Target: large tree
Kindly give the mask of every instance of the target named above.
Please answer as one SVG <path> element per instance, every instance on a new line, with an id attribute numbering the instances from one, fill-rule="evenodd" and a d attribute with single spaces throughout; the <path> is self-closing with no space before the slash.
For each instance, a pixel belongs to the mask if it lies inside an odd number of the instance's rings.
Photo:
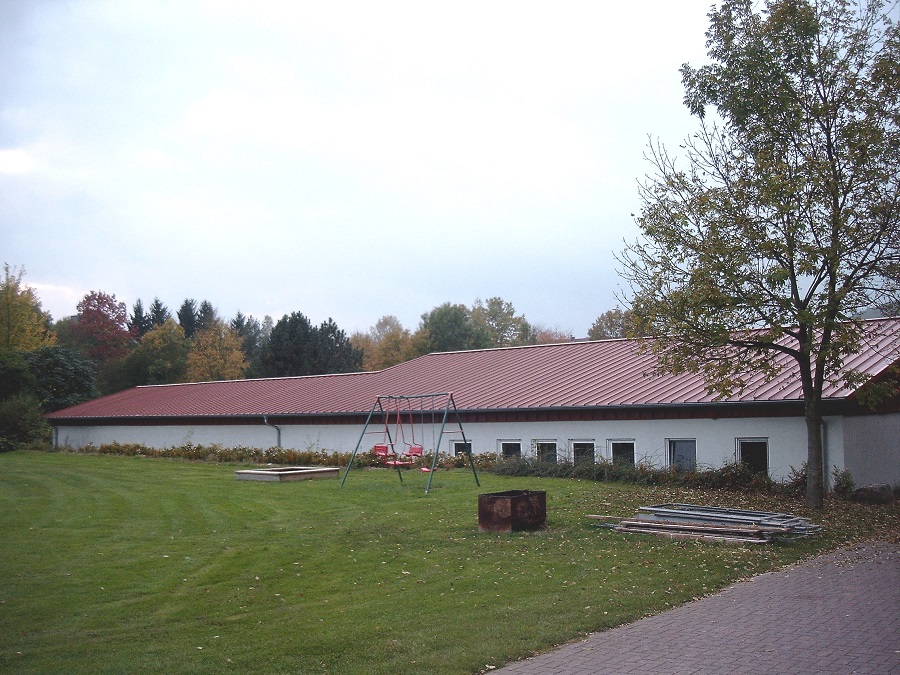
<path id="1" fill-rule="evenodd" d="M 322 373 L 332 373 L 355 372 L 362 370 L 362 352 L 354 347 L 346 334 L 330 317 L 318 326 L 316 333 L 316 345 L 317 349 L 316 370 Z"/>
<path id="2" fill-rule="evenodd" d="M 73 319 L 60 322 L 65 328 L 60 334 L 65 336 L 65 345 L 100 364 L 122 359 L 129 353 L 133 337 L 128 325 L 126 303 L 117 301 L 115 294 L 108 294 L 102 291 L 90 291 L 77 305 L 77 314 Z"/>
<path id="3" fill-rule="evenodd" d="M 262 337 L 262 327 L 259 321 L 251 315 L 244 315 L 242 312 L 238 311 L 234 318 L 230 321 L 229 326 L 240 337 L 244 358 L 249 367 L 256 362 L 261 345 Z"/>
<path id="4" fill-rule="evenodd" d="M 476 299 L 471 311 L 471 315 L 474 322 L 483 325 L 487 330 L 493 345 L 497 347 L 518 346 L 530 344 L 534 344 L 536 337 L 536 331 L 524 316 L 516 315 L 514 306 L 500 297 L 492 297 L 484 301 Z"/>
<path id="5" fill-rule="evenodd" d="M 153 327 L 152 319 L 149 313 L 145 312 L 141 299 L 137 299 L 133 306 L 131 315 L 128 320 L 128 327 L 135 339 L 139 339 Z"/>
<path id="6" fill-rule="evenodd" d="M 187 298 L 176 313 L 179 324 L 182 328 L 187 338 L 192 339 L 198 327 L 199 319 L 199 310 L 196 301 L 191 298 Z"/>
<path id="7" fill-rule="evenodd" d="M 363 368 L 368 371 L 380 370 L 406 361 L 415 356 L 412 352 L 412 337 L 409 330 L 405 328 L 396 316 L 388 315 L 382 317 L 365 333 L 356 333 L 350 337 L 351 344 L 363 353 Z"/>
<path id="8" fill-rule="evenodd" d="M 351 372 L 361 369 L 362 353 L 352 345 L 343 331 L 330 319 L 317 327 L 313 326 L 307 317 L 298 311 L 290 315 L 286 315 L 274 325 L 268 338 L 261 350 L 259 367 L 262 375 L 270 377 L 325 374 L 330 373 Z"/>
<path id="9" fill-rule="evenodd" d="M 611 339 L 633 337 L 637 336 L 630 310 L 623 310 L 618 307 L 607 311 L 599 315 L 588 331 L 588 338 L 592 340 Z"/>
<path id="10" fill-rule="evenodd" d="M 447 302 L 422 315 L 422 321 L 413 339 L 415 351 L 420 354 L 490 348 L 494 346 L 489 332 L 485 323 L 473 321 L 472 312 L 464 305 Z"/>
<path id="11" fill-rule="evenodd" d="M 24 268 L 17 270 L 4 263 L 4 275 L 0 283 L 0 352 L 26 351 L 53 344 L 56 338 L 50 327 L 50 316 L 42 310 L 40 302 L 33 289 L 24 284 L 23 279 L 25 272 Z"/>
<path id="12" fill-rule="evenodd" d="M 33 393 L 36 382 L 28 361 L 24 357 L 25 352 L 12 352 L 0 350 L 0 401 L 21 393 Z"/>
<path id="13" fill-rule="evenodd" d="M 247 365 L 242 348 L 242 339 L 236 331 L 220 321 L 198 331 L 194 336 L 192 348 L 187 358 L 187 380 L 193 382 L 241 379 L 245 376 Z"/>
<path id="14" fill-rule="evenodd" d="M 74 405 L 98 396 L 96 385 L 96 369 L 93 362 L 64 347 L 56 346 L 47 346 L 22 354 L 29 366 L 35 381 L 32 391 L 39 401 L 44 412 L 50 412 Z"/>
<path id="15" fill-rule="evenodd" d="M 621 260 L 632 287 L 631 307 L 639 329 L 659 337 L 654 343 L 663 370 L 702 372 L 712 390 L 723 396 L 741 389 L 749 372 L 775 373 L 785 358 L 794 361 L 802 384 L 808 440 L 807 503 L 818 508 L 823 502 L 822 393 L 826 380 L 854 375 L 843 371 L 844 356 L 863 349 L 858 314 L 896 294 L 900 256 L 900 39 L 880 0 L 864 0 L 864 4 L 833 0 L 769 0 L 762 5 L 752 0 L 728 0 L 711 12 L 707 41 L 710 64 L 698 69 L 685 65 L 681 71 L 687 108 L 699 119 L 699 131 L 684 143 L 685 169 L 657 143 L 648 154 L 654 170 L 640 186 L 642 239 L 626 248 Z"/>
<path id="16" fill-rule="evenodd" d="M 164 303 L 156 296 L 148 311 L 148 315 L 150 319 L 152 326 L 158 326 L 162 325 L 171 318 L 171 313 Z"/>
<path id="17" fill-rule="evenodd" d="M 196 330 L 201 331 L 215 326 L 224 322 L 218 312 L 209 300 L 203 300 L 200 304 L 197 313 L 197 323 Z"/>
<path id="18" fill-rule="evenodd" d="M 187 339 L 181 326 L 171 318 L 156 326 L 146 333 L 128 357 L 126 369 L 131 385 L 166 384 L 186 381 L 188 356 L 191 350 L 191 341 Z"/>

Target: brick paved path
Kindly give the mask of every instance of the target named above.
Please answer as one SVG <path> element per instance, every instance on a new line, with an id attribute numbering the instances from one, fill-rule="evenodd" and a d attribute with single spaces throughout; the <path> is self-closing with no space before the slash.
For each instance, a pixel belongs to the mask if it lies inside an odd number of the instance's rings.
<path id="1" fill-rule="evenodd" d="M 587 639 L 492 672 L 508 675 L 668 674 L 690 673 L 819 674 L 872 673 L 900 675 L 900 545 L 880 542 L 834 553 L 780 571 L 767 573 L 736 584 L 718 594 L 618 628 L 590 635 Z"/>

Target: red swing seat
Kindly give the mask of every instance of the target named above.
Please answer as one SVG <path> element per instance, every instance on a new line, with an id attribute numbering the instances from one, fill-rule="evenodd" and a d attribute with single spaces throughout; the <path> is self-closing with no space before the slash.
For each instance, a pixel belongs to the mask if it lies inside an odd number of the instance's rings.
<path id="1" fill-rule="evenodd" d="M 389 445 L 385 444 L 377 444 L 373 446 L 373 455 L 381 461 L 385 466 L 398 467 L 410 466 L 412 461 L 398 458 Z"/>
<path id="2" fill-rule="evenodd" d="M 423 446 L 416 444 L 414 444 L 409 446 L 408 450 L 402 454 L 406 457 L 410 458 L 410 465 L 416 460 L 421 460 L 423 457 Z M 419 469 L 424 473 L 428 473 L 432 470 L 429 467 L 423 466 Z"/>

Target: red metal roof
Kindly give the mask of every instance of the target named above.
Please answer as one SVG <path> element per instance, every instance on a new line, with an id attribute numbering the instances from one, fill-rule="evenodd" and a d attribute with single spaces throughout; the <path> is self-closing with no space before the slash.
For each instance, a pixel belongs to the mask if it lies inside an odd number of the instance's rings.
<path id="1" fill-rule="evenodd" d="M 490 410 L 677 405 L 715 402 L 717 396 L 708 392 L 702 377 L 693 374 L 652 376 L 656 357 L 639 350 L 635 340 L 609 340 L 430 354 L 381 371 L 331 375 L 164 385 L 137 387 L 49 414 L 51 420 L 98 418 L 232 417 L 237 416 L 318 415 L 368 413 L 378 395 L 411 395 L 452 392 L 459 410 Z M 900 347 L 900 318 L 866 321 L 866 349 L 846 359 L 845 368 L 874 377 L 897 360 Z M 801 387 L 796 369 L 787 356 L 781 373 L 768 383 L 760 374 L 751 376 L 743 393 L 727 398 L 735 402 L 775 402 L 801 399 Z M 840 383 L 826 383 L 824 398 L 845 398 L 854 391 Z"/>

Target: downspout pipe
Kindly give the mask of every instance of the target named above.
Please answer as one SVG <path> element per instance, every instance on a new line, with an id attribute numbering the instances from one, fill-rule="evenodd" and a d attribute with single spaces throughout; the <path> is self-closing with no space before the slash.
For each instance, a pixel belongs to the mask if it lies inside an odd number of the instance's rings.
<path id="1" fill-rule="evenodd" d="M 263 414 L 263 421 L 265 425 L 271 427 L 275 429 L 277 434 L 277 446 L 280 450 L 282 447 L 282 438 L 281 427 L 273 424 L 268 421 L 268 416 Z"/>

